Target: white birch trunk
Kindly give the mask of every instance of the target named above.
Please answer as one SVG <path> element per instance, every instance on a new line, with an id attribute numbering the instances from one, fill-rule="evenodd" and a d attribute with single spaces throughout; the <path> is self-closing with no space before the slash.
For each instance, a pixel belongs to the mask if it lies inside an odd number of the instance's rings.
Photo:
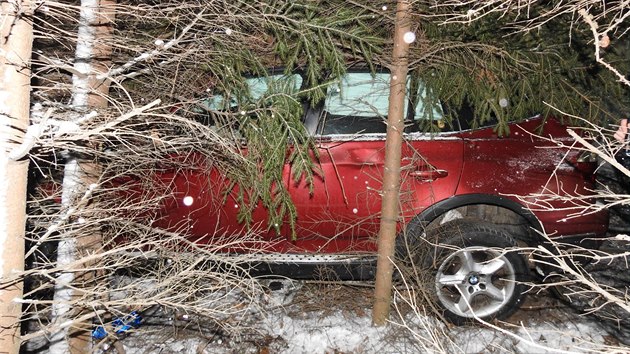
<path id="1" fill-rule="evenodd" d="M 11 282 L 13 278 L 24 269 L 24 238 L 26 214 L 26 192 L 28 169 L 28 159 L 12 160 L 9 153 L 24 139 L 24 133 L 29 123 L 30 83 L 30 63 L 33 34 L 32 27 L 27 16 L 31 14 L 30 0 L 2 0 L 0 16 L 1 31 L 0 46 L 0 202 L 0 267 L 1 273 L 0 286 L 0 353 L 18 354 L 20 345 L 19 323 L 21 314 L 21 302 L 13 300 L 22 298 L 23 288 L 21 282 Z M 17 14 L 21 10 L 21 16 Z"/>
<path id="2" fill-rule="evenodd" d="M 103 10 L 109 8 L 112 17 L 114 0 L 82 0 L 74 68 L 77 74 L 73 75 L 72 105 L 81 114 L 92 108 L 106 107 L 109 85 L 106 81 L 97 79 L 97 76 L 107 69 L 107 64 L 94 59 L 108 57 L 110 50 L 105 41 L 111 36 L 111 27 L 103 24 L 110 23 L 112 19 Z M 84 195 L 85 191 L 94 181 L 94 174 L 97 168 L 91 163 L 82 163 L 74 156 L 69 156 L 65 164 L 62 188 L 62 209 L 70 208 L 77 198 Z M 56 280 L 53 307 L 53 321 L 58 324 L 66 322 L 80 313 L 81 309 L 73 308 L 73 300 L 83 295 L 80 291 L 72 288 L 72 284 L 79 275 L 84 280 L 91 275 L 87 273 L 82 274 L 75 269 L 68 269 L 60 274 Z M 90 350 L 90 333 L 70 326 L 65 326 L 51 336 L 50 354 L 70 353 L 82 353 Z M 72 238 L 64 238 L 59 242 L 57 264 L 61 269 L 66 268 L 76 260 L 80 251 L 94 246 L 99 235 L 87 235 L 79 240 Z"/>

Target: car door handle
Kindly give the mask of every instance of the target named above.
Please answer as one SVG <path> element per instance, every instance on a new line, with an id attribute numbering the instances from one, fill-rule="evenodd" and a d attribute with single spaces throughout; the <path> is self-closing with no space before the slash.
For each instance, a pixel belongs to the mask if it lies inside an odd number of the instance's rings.
<path id="1" fill-rule="evenodd" d="M 423 180 L 428 181 L 432 181 L 439 178 L 443 178 L 447 176 L 448 176 L 448 171 L 439 169 L 431 169 L 429 170 L 418 170 L 410 172 L 410 176 Z"/>

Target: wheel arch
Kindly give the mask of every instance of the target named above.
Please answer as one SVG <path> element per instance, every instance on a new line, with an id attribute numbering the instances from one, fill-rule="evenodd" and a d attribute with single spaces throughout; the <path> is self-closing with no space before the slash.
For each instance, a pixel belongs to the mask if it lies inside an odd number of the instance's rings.
<path id="1" fill-rule="evenodd" d="M 425 227 L 436 221 L 448 212 L 464 207 L 475 206 L 492 206 L 508 210 L 522 218 L 527 223 L 528 227 L 533 228 L 534 232 L 542 233 L 543 229 L 542 225 L 538 218 L 527 208 L 515 201 L 501 196 L 482 194 L 467 194 L 455 196 L 439 201 L 423 211 L 412 219 L 407 226 L 407 230 L 412 230 Z"/>

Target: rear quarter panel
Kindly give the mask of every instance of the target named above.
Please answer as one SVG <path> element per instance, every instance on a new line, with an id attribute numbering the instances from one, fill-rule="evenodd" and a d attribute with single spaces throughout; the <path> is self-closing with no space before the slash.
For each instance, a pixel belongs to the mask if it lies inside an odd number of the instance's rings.
<path id="1" fill-rule="evenodd" d="M 556 142 L 561 141 L 569 146 L 573 140 L 566 134 L 566 128 L 553 119 L 544 121 L 538 118 L 512 125 L 510 137 L 499 137 L 490 129 L 464 132 L 464 161 L 461 180 L 457 191 L 457 195 L 479 193 L 506 196 L 519 202 L 537 216 L 549 236 L 566 236 L 591 233 L 602 235 L 607 231 L 607 213 L 589 213 L 588 206 L 596 200 L 583 197 L 593 195 L 594 184 L 591 177 L 585 175 L 569 163 L 580 152 L 560 147 Z M 552 135 L 557 140 L 549 140 Z"/>

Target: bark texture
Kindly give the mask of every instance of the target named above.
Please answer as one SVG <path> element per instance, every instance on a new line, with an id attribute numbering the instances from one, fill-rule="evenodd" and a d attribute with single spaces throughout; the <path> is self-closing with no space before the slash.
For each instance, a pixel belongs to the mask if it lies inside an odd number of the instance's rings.
<path id="1" fill-rule="evenodd" d="M 24 238 L 26 214 L 26 192 L 28 169 L 28 159 L 12 160 L 8 154 L 23 141 L 24 135 L 29 123 L 30 87 L 30 61 L 32 48 L 33 32 L 29 17 L 31 13 L 31 5 L 29 0 L 14 0 L 12 1 L 3 1 L 1 7 L 0 69 L 1 82 L 0 93 L 0 267 L 2 274 L 0 281 L 0 353 L 18 353 L 20 345 L 19 328 L 22 304 L 14 299 L 20 299 L 23 294 L 23 284 L 15 279 L 16 275 L 24 270 Z"/>
<path id="2" fill-rule="evenodd" d="M 389 317 L 391 302 L 393 265 L 392 261 L 395 249 L 395 242 L 399 217 L 400 172 L 404 122 L 404 111 L 408 65 L 407 54 L 410 46 L 405 40 L 405 35 L 410 32 L 410 17 L 411 6 L 410 2 L 405 0 L 399 0 L 397 4 L 393 56 L 391 74 L 385 155 L 383 178 L 383 190 L 380 227 L 378 238 L 378 254 L 373 313 L 372 318 L 373 325 L 378 326 L 384 325 Z"/>

